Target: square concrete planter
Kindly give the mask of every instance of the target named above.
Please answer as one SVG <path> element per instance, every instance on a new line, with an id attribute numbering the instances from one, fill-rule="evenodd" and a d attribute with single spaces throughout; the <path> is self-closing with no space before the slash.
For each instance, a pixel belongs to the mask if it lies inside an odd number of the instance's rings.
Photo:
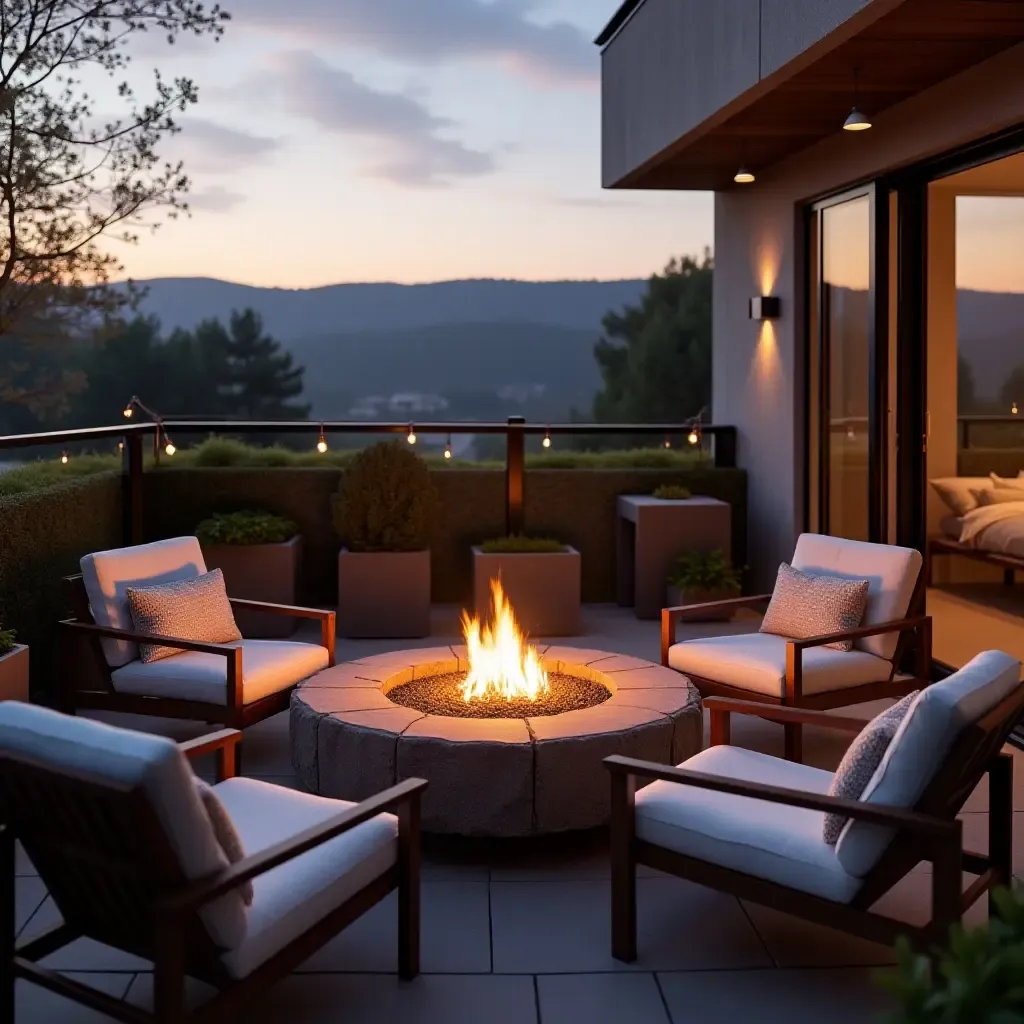
<path id="1" fill-rule="evenodd" d="M 11 651 L 4 655 L 0 656 L 0 700 L 17 700 L 25 702 L 29 702 L 29 649 L 27 645 L 15 645 Z"/>
<path id="2" fill-rule="evenodd" d="M 301 537 L 297 535 L 286 542 L 250 545 L 203 545 L 203 554 L 208 569 L 221 568 L 229 597 L 292 605 L 297 604 L 298 579 L 302 547 Z M 295 631 L 297 620 L 286 616 L 241 610 L 236 610 L 235 618 L 242 635 L 247 638 L 278 638 L 290 636 Z"/>
<path id="3" fill-rule="evenodd" d="M 569 546 L 562 552 L 528 553 L 486 553 L 476 546 L 472 548 L 474 568 L 474 598 L 477 617 L 485 618 L 491 607 L 490 581 L 498 576 L 522 629 L 531 636 L 571 636 L 580 633 L 581 595 L 581 561 L 579 551 Z"/>
<path id="4" fill-rule="evenodd" d="M 343 548 L 338 554 L 338 603 L 337 630 L 340 635 L 350 638 L 418 638 L 430 635 L 431 564 L 429 550 L 410 552 L 353 552 Z"/>
<path id="5" fill-rule="evenodd" d="M 670 584 L 666 587 L 666 599 L 668 607 L 684 606 L 714 602 L 740 596 L 738 590 L 711 590 L 699 588 L 679 588 Z M 688 618 L 684 621 L 691 622 L 718 621 L 732 621 L 735 612 L 727 611 L 701 613 Z"/>

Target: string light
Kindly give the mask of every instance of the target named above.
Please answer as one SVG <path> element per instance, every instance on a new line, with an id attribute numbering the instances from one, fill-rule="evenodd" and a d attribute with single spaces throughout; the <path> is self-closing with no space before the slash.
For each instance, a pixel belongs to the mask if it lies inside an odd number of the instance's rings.
<path id="1" fill-rule="evenodd" d="M 165 453 L 169 456 L 173 456 L 176 452 L 176 448 L 169 438 L 166 438 L 166 442 L 164 448 Z"/>
<path id="2" fill-rule="evenodd" d="M 120 441 L 119 443 L 118 441 L 118 449 L 119 451 L 123 451 L 124 447 L 124 441 Z"/>
<path id="3" fill-rule="evenodd" d="M 451 436 L 449 433 L 446 443 L 444 451 L 444 458 L 449 461 L 452 457 Z"/>
<path id="4" fill-rule="evenodd" d="M 1011 406 L 1011 415 L 1018 415 L 1018 404 L 1014 401 Z"/>
<path id="5" fill-rule="evenodd" d="M 323 424 L 320 425 L 319 438 L 315 449 L 321 454 L 328 452 L 328 445 L 325 437 Z"/>
<path id="6" fill-rule="evenodd" d="M 407 436 L 407 440 L 410 445 L 416 444 L 417 440 L 417 436 L 414 430 L 414 426 L 410 422 L 408 429 Z"/>
<path id="7" fill-rule="evenodd" d="M 131 418 L 134 411 L 132 403 L 130 403 L 123 409 L 123 414 L 125 418 Z"/>
<path id="8" fill-rule="evenodd" d="M 67 451 L 63 451 L 60 456 L 60 460 L 62 464 L 67 465 L 69 461 L 69 456 Z"/>
<path id="9" fill-rule="evenodd" d="M 549 430 L 546 430 L 544 437 L 542 441 L 542 446 L 545 448 L 551 448 L 552 442 Z"/>
<path id="10" fill-rule="evenodd" d="M 691 427 L 690 431 L 687 437 L 687 440 L 690 445 L 697 445 L 700 441 L 700 434 L 697 427 Z"/>
<path id="11" fill-rule="evenodd" d="M 672 447 L 670 438 L 666 435 L 662 446 L 666 449 L 670 449 Z"/>

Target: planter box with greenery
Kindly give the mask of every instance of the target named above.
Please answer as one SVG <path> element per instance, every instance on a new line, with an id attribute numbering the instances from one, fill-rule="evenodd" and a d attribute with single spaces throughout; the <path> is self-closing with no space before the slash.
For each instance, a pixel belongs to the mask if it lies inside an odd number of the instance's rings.
<path id="1" fill-rule="evenodd" d="M 10 700 L 29 701 L 29 646 L 16 644 L 14 630 L 0 628 L 0 700 Z"/>
<path id="2" fill-rule="evenodd" d="M 581 587 L 581 560 L 578 550 L 554 540 L 515 536 L 495 539 L 473 547 L 475 611 L 478 617 L 485 618 L 491 605 L 490 582 L 499 578 L 521 628 L 531 636 L 570 636 L 580 633 Z"/>
<path id="3" fill-rule="evenodd" d="M 220 568 L 224 573 L 226 588 L 230 597 L 292 605 L 297 604 L 298 577 L 301 558 L 301 541 L 296 524 L 288 519 L 258 509 L 213 515 L 199 523 L 196 530 L 208 569 Z M 242 635 L 248 638 L 277 638 L 289 636 L 295 629 L 296 621 L 287 617 L 237 609 L 235 616 Z"/>
<path id="4" fill-rule="evenodd" d="M 741 592 L 741 581 L 740 572 L 734 568 L 721 550 L 686 552 L 678 558 L 668 579 L 666 600 L 669 607 L 685 606 L 718 601 L 739 596 Z M 720 611 L 701 614 L 688 618 L 688 621 L 727 621 L 732 618 L 732 613 Z"/>
<path id="5" fill-rule="evenodd" d="M 338 557 L 338 633 L 349 638 L 416 638 L 430 635 L 431 566 L 429 544 L 437 498 L 427 465 L 400 441 L 374 444 L 356 455 L 344 472 L 333 505 L 334 523 L 343 545 Z"/>

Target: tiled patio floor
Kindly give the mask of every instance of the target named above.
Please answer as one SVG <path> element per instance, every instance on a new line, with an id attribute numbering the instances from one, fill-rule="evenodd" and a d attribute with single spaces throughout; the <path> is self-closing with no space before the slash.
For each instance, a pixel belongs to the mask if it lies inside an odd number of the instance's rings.
<path id="1" fill-rule="evenodd" d="M 588 834 L 545 841 L 496 843 L 428 842 L 423 884 L 423 975 L 413 983 L 401 983 L 396 976 L 395 901 L 382 903 L 306 963 L 244 1017 L 249 1024 L 578 1024 L 733 1024 L 737 1021 L 864 1024 L 885 1008 L 885 1000 L 871 980 L 874 969 L 891 961 L 890 951 L 645 869 L 639 884 L 640 957 L 634 966 L 614 962 L 608 950 L 609 885 L 603 835 Z M 151 999 L 149 964 L 91 942 L 81 942 L 46 963 L 77 973 L 81 980 L 138 1005 Z M 586 634 L 566 642 L 658 659 L 658 626 L 615 608 L 599 606 L 585 610 Z M 287 714 L 248 730 L 245 746 L 245 773 L 285 785 L 296 785 L 289 761 Z M 92 1024 L 109 1019 L 23 984 L 18 993 L 17 1024 Z M 23 937 L 53 922 L 56 910 L 28 862 L 19 862 L 18 911 Z M 887 913 L 912 921 L 928 912 L 928 874 L 920 868 L 884 900 Z M 740 720 L 734 728 L 734 743 L 781 754 L 781 730 L 766 723 Z M 807 762 L 832 769 L 843 754 L 842 740 L 819 730 L 809 730 L 805 742 Z M 983 786 L 969 801 L 965 815 L 967 839 L 976 850 L 986 847 L 987 804 Z M 1024 769 L 1015 780 L 1016 833 L 1015 870 L 1024 870 Z M 403 645 L 391 643 L 341 642 L 339 661 Z M 425 646 L 456 635 L 454 610 L 440 609 L 436 616 L 436 634 Z M 181 724 L 157 723 L 172 735 L 181 736 Z M 868 718 L 877 707 L 866 705 L 852 712 Z M 746 631 L 752 624 L 736 623 L 732 631 Z M 983 918 L 983 907 L 975 907 L 972 920 Z M 194 997 L 200 1001 L 206 993 L 196 984 Z"/>

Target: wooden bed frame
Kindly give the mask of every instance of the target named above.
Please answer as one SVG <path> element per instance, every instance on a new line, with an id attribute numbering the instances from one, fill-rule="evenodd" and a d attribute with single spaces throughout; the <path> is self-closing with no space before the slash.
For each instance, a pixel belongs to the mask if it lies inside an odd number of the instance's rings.
<path id="1" fill-rule="evenodd" d="M 931 587 L 933 580 L 933 561 L 936 556 L 959 556 L 999 567 L 1003 570 L 1003 584 L 1010 586 L 1014 585 L 1016 571 L 1024 571 L 1024 558 L 984 550 L 968 546 L 947 536 L 938 535 L 928 538 L 925 562 L 925 576 L 927 585 Z"/>

